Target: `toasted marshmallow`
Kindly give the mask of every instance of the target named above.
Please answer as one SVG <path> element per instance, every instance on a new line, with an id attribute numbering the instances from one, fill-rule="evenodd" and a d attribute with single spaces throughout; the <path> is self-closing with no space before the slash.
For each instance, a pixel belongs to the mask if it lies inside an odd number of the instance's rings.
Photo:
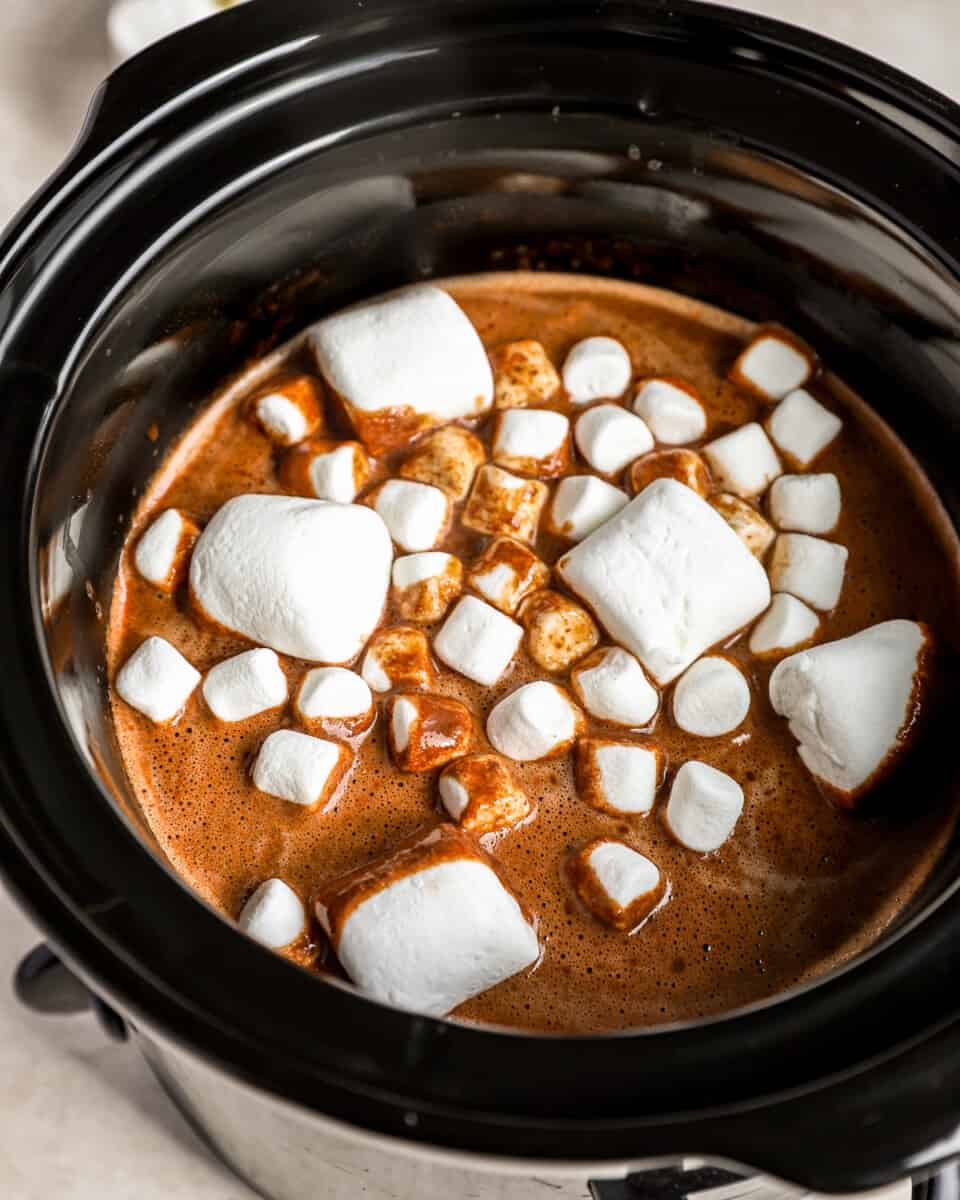
<path id="1" fill-rule="evenodd" d="M 915 722 L 924 697 L 927 674 L 924 661 L 932 645 L 927 627 L 910 620 L 889 620 L 841 640 L 806 649 L 783 660 L 773 671 L 769 687 L 771 704 L 778 714 L 788 719 L 790 731 L 799 743 L 800 758 L 814 777 L 833 792 L 839 803 L 853 807 L 861 793 L 904 752 L 910 740 L 906 735 Z"/>
<path id="2" fill-rule="evenodd" d="M 620 513 L 561 558 L 557 568 L 561 578 L 590 608 L 611 637 L 634 653 L 656 682 L 664 684 L 674 679 L 703 652 L 753 620 L 769 605 L 770 589 L 765 571 L 724 520 L 697 493 L 673 480 L 663 479 L 653 482 Z"/>
<path id="3" fill-rule="evenodd" d="M 780 529 L 811 534 L 825 534 L 831 532 L 838 522 L 841 510 L 841 493 L 838 479 L 833 473 L 806 475 L 784 475 L 775 481 L 770 491 L 770 510 L 774 521 Z"/>
<path id="4" fill-rule="evenodd" d="M 724 519 L 737 534 L 751 552 L 758 558 L 763 558 L 776 536 L 775 531 L 757 510 L 745 501 L 736 496 L 726 493 L 722 493 L 710 498 L 710 504 Z"/>
<path id="5" fill-rule="evenodd" d="M 399 613 L 404 619 L 429 624 L 441 619 L 452 601 L 461 592 L 463 571 L 461 561 L 454 555 L 435 551 L 415 554 L 398 558 L 394 562 L 392 575 L 393 599 Z"/>
<path id="6" fill-rule="evenodd" d="M 242 495 L 229 500 L 214 516 L 197 542 L 190 565 L 190 586 L 194 604 L 208 619 L 278 652 L 310 661 L 344 663 L 356 656 L 380 620 L 387 595 L 392 556 L 389 532 L 379 516 L 366 507 L 273 495 Z"/>
<path id="7" fill-rule="evenodd" d="M 777 593 L 772 599 L 770 606 L 752 630 L 749 642 L 750 652 L 758 656 L 770 656 L 796 649 L 815 639 L 819 624 L 819 619 L 816 613 L 796 597 L 785 593 Z"/>
<path id="8" fill-rule="evenodd" d="M 491 355 L 495 385 L 494 405 L 500 409 L 534 407 L 550 400 L 560 388 L 560 379 L 542 344 L 533 340 L 524 340 L 505 344 L 495 348 Z"/>
<path id="9" fill-rule="evenodd" d="M 583 608 L 559 593 L 547 590 L 535 593 L 523 602 L 519 615 L 527 632 L 526 645 L 531 658 L 544 670 L 555 672 L 564 671 L 592 650 L 599 640 L 599 632 L 591 617 Z"/>
<path id="10" fill-rule="evenodd" d="M 409 626 L 398 625 L 382 629 L 371 639 L 362 663 L 361 673 L 364 680 L 374 692 L 386 692 L 399 687 L 407 689 L 427 689 L 433 681 L 434 671 L 426 636 L 422 630 Z"/>
<path id="11" fill-rule="evenodd" d="M 641 458 L 632 465 L 628 473 L 628 482 L 631 493 L 636 496 L 657 479 L 672 479 L 686 486 L 701 496 L 706 496 L 712 485 L 709 471 L 701 456 L 695 451 L 688 449 L 678 449 L 651 453 Z"/>
<path id="12" fill-rule="evenodd" d="M 728 374 L 732 381 L 768 400 L 778 400 L 808 381 L 816 367 L 816 361 L 811 351 L 786 331 L 768 327 L 759 332 L 737 358 Z"/>
<path id="13" fill-rule="evenodd" d="M 189 554 L 200 532 L 196 524 L 175 509 L 168 509 L 154 520 L 138 541 L 134 555 L 134 563 L 140 575 L 160 590 L 172 593 L 187 575 Z"/>
<path id="14" fill-rule="evenodd" d="M 124 701 L 156 723 L 168 723 L 179 716 L 201 679 L 200 673 L 169 642 L 159 637 L 150 637 L 145 640 L 127 660 L 117 675 L 114 686 L 117 693 Z"/>
<path id="15" fill-rule="evenodd" d="M 576 406 L 600 399 L 617 399 L 623 394 L 629 384 L 632 373 L 632 367 L 629 355 L 621 343 L 611 337 L 593 336 L 577 342 L 568 353 L 562 368 L 563 385 L 570 399 Z"/>
<path id="16" fill-rule="evenodd" d="M 295 699 L 295 711 L 298 719 L 312 732 L 321 732 L 330 736 L 351 737 L 367 729 L 373 721 L 374 707 L 370 687 L 359 674 L 341 667 L 312 668 L 303 677 Z"/>
<path id="17" fill-rule="evenodd" d="M 507 669 L 515 656 L 523 633 L 521 626 L 485 602 L 471 596 L 463 596 L 447 618 L 434 640 L 434 651 L 447 666 L 479 684 L 490 687 L 497 682 Z"/>
<path id="18" fill-rule="evenodd" d="M 586 537 L 622 509 L 629 502 L 625 492 L 594 476 L 567 476 L 560 481 L 555 492 L 549 515 L 549 526 L 551 531 L 572 541 L 579 541 Z"/>
<path id="19" fill-rule="evenodd" d="M 696 390 L 690 385 L 678 380 L 665 378 L 654 378 L 646 381 L 638 388 L 633 404 L 634 412 L 645 421 L 656 441 L 664 445 L 682 445 L 699 440 L 706 432 L 707 420 L 705 411 Z"/>
<path id="20" fill-rule="evenodd" d="M 597 738 L 579 738 L 576 747 L 575 774 L 578 793 L 582 799 L 598 810 L 621 816 L 644 815 L 651 811 L 662 773 L 662 755 L 657 747 Z"/>
<path id="21" fill-rule="evenodd" d="M 693 760 L 683 764 L 675 776 L 664 816 L 667 827 L 677 841 L 687 848 L 702 854 L 709 853 L 720 848 L 733 832 L 743 810 L 744 794 L 739 784 L 728 775 L 704 763 Z"/>
<path id="22" fill-rule="evenodd" d="M 516 825 L 530 815 L 531 807 L 529 800 L 502 759 L 492 754 L 473 754 L 458 759 L 444 769 L 439 779 L 438 790 L 444 807 L 451 818 L 472 834 L 479 836 Z"/>
<path id="23" fill-rule="evenodd" d="M 322 427 L 322 388 L 319 381 L 309 376 L 299 375 L 280 380 L 253 398 L 250 403 L 250 413 L 265 435 L 279 446 L 292 446 L 311 436 Z"/>
<path id="24" fill-rule="evenodd" d="M 630 727 L 646 726 L 655 717 L 659 704 L 659 695 L 650 683 L 636 658 L 619 647 L 606 647 L 598 650 L 576 666 L 571 677 L 572 685 L 578 698 L 589 713 L 598 719 Z"/>
<path id="25" fill-rule="evenodd" d="M 462 517 L 463 525 L 478 532 L 510 537 L 529 542 L 535 538 L 541 513 L 549 492 L 545 483 L 520 478 L 493 466 L 484 466 L 478 472 Z"/>
<path id="26" fill-rule="evenodd" d="M 703 450 L 714 477 L 720 487 L 744 499 L 748 499 L 761 495 L 773 480 L 782 473 L 781 464 L 762 426 L 753 421 L 707 444 Z"/>
<path id="27" fill-rule="evenodd" d="M 394 542 L 404 551 L 415 552 L 429 550 L 438 544 L 445 535 L 450 520 L 450 503 L 446 494 L 436 486 L 398 479 L 391 479 L 378 487 L 369 497 L 369 501 L 386 525 Z"/>
<path id="28" fill-rule="evenodd" d="M 303 935 L 306 929 L 306 916 L 303 904 L 297 894 L 280 878 L 272 878 L 261 883 L 244 905 L 238 918 L 238 927 L 255 940 L 272 949 L 280 949 L 291 944 Z"/>
<path id="29" fill-rule="evenodd" d="M 770 580 L 774 590 L 789 593 L 821 611 L 829 611 L 835 607 L 842 591 L 848 552 L 844 546 L 803 534 L 786 533 L 778 535 L 774 548 L 770 569 Z"/>
<path id="30" fill-rule="evenodd" d="M 743 722 L 749 710 L 751 697 L 749 686 L 742 672 L 731 661 L 719 656 L 707 656 L 694 663 L 678 680 L 674 689 L 672 707 L 674 721 L 679 728 L 688 733 L 702 737 L 716 737 L 733 731 Z"/>
<path id="31" fill-rule="evenodd" d="M 470 711 L 460 702 L 446 697 L 417 694 L 401 694 L 391 697 L 387 703 L 388 740 L 392 756 L 399 769 L 406 772 L 426 772 L 441 766 L 467 753 L 472 745 L 474 729 Z"/>
<path id="32" fill-rule="evenodd" d="M 563 414 L 548 410 L 531 410 L 516 408 L 503 411 L 497 418 L 493 439 L 492 458 L 497 465 L 519 474 L 550 478 L 561 475 L 570 464 L 569 419 Z"/>
<path id="33" fill-rule="evenodd" d="M 351 503 L 366 484 L 370 475 L 370 463 L 361 445 L 355 441 L 340 442 L 324 439 L 315 439 L 291 450 L 285 457 L 280 467 L 279 478 L 284 487 L 298 495 L 345 504 Z"/>
<path id="34" fill-rule="evenodd" d="M 536 963 L 540 952 L 537 935 L 490 861 L 465 834 L 447 825 L 434 831 L 418 845 L 399 850 L 319 890 L 317 914 L 347 975 L 376 1000 L 429 1016 L 443 1016 L 468 999 Z"/>
<path id="35" fill-rule="evenodd" d="M 579 734 L 583 725 L 582 714 L 564 690 L 547 681 L 536 681 L 522 686 L 497 703 L 487 718 L 486 731 L 489 740 L 496 750 L 514 760 L 524 762 L 554 757 L 564 752 Z"/>
<path id="36" fill-rule="evenodd" d="M 212 713 L 221 721 L 230 722 L 242 721 L 261 713 L 279 708 L 286 702 L 288 691 L 287 680 L 275 651 L 263 648 L 257 648 L 234 656 L 214 666 L 206 675 L 202 688 L 204 698 Z"/>
<path id="37" fill-rule="evenodd" d="M 790 393 L 773 411 L 767 423 L 770 435 L 777 446 L 790 461 L 803 468 L 808 466 L 832 443 L 842 430 L 843 421 L 804 390 L 800 389 Z"/>
<path id="38" fill-rule="evenodd" d="M 416 286 L 344 311 L 317 323 L 308 335 L 322 374 L 338 396 L 359 437 L 374 455 L 408 443 L 411 437 L 425 428 L 466 417 L 475 417 L 491 408 L 494 382 L 483 344 L 466 315 L 448 294 L 434 286 Z"/>
<path id="39" fill-rule="evenodd" d="M 482 442 L 472 433 L 458 426 L 448 426 L 422 438 L 400 466 L 398 473 L 402 478 L 438 487 L 455 501 L 462 501 L 467 495 L 476 472 L 487 456 Z"/>
<path id="40" fill-rule="evenodd" d="M 350 750 L 337 743 L 288 729 L 281 729 L 269 735 L 262 744 L 253 768 L 253 781 L 256 788 L 269 795 L 308 808 L 318 807 L 330 799 L 351 761 Z"/>
<path id="41" fill-rule="evenodd" d="M 578 449 L 590 466 L 601 474 L 612 476 L 619 474 L 627 464 L 653 449 L 653 436 L 644 421 L 614 404 L 600 404 L 589 409 L 578 418 L 575 431 L 575 438 Z"/>
<path id="42" fill-rule="evenodd" d="M 624 843 L 608 839 L 601 839 L 592 843 L 573 856 L 570 863 L 570 871 L 578 894 L 585 905 L 598 919 L 623 933 L 636 928 L 661 901 L 665 888 L 660 872 L 653 862 Z"/>
<path id="43" fill-rule="evenodd" d="M 467 579 L 469 585 L 493 605 L 508 614 L 513 614 L 525 598 L 533 592 L 546 586 L 549 579 L 549 568 L 527 547 L 509 538 L 495 538 L 471 566 Z"/>

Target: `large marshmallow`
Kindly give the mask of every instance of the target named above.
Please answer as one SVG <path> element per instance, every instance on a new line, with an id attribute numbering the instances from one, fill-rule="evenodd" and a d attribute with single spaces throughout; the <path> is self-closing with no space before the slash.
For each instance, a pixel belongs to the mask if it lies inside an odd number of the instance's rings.
<path id="1" fill-rule="evenodd" d="M 482 442 L 473 433 L 459 426 L 448 426 L 430 434 L 420 440 L 399 467 L 398 473 L 402 478 L 439 487 L 455 501 L 462 501 L 469 492 L 476 471 L 486 459 L 486 452 Z"/>
<path id="2" fill-rule="evenodd" d="M 815 639 L 819 624 L 819 619 L 816 613 L 796 597 L 785 593 L 778 593 L 773 596 L 770 607 L 753 628 L 749 642 L 750 652 L 758 656 L 770 656 L 796 649 Z"/>
<path id="3" fill-rule="evenodd" d="M 783 660 L 774 670 L 769 685 L 771 703 L 776 712 L 789 719 L 789 729 L 799 743 L 799 756 L 809 771 L 845 805 L 854 805 L 860 793 L 905 749 L 923 697 L 926 675 L 924 659 L 931 645 L 928 629 L 913 621 L 891 619 L 847 638 L 801 651 Z"/>
<path id="4" fill-rule="evenodd" d="M 786 457 L 801 467 L 807 467 L 832 443 L 842 430 L 842 420 L 821 404 L 805 390 L 799 389 L 790 393 L 774 410 L 767 423 L 770 436 Z"/>
<path id="5" fill-rule="evenodd" d="M 753 421 L 707 444 L 703 451 L 716 481 L 721 488 L 746 500 L 761 495 L 775 478 L 781 474 L 782 468 L 775 451 L 761 425 Z"/>
<path id="6" fill-rule="evenodd" d="M 572 673 L 571 680 L 574 691 L 586 710 L 598 719 L 630 727 L 643 727 L 653 720 L 659 707 L 658 691 L 651 685 L 637 659 L 620 647 L 604 647 L 578 664 Z"/>
<path id="7" fill-rule="evenodd" d="M 763 558 L 776 536 L 775 530 L 753 506 L 736 496 L 726 493 L 720 493 L 710 498 L 711 506 L 717 511 L 737 534 L 751 552 L 758 558 Z"/>
<path id="8" fill-rule="evenodd" d="M 586 906 L 598 919 L 622 932 L 633 930 L 650 914 L 660 901 L 665 891 L 665 885 L 659 870 L 652 861 L 624 843 L 610 839 L 602 839 L 590 844 L 572 857 L 570 869 L 578 895 Z"/>
<path id="9" fill-rule="evenodd" d="M 299 375 L 277 381 L 252 399 L 250 403 L 250 414 L 267 437 L 280 446 L 293 446 L 313 434 L 323 425 L 322 404 L 322 389 L 319 381 L 309 376 Z"/>
<path id="10" fill-rule="evenodd" d="M 147 581 L 163 591 L 173 592 L 186 577 L 189 554 L 200 532 L 196 524 L 175 509 L 168 509 L 154 520 L 138 541 L 134 555 L 134 563 L 139 574 Z"/>
<path id="11" fill-rule="evenodd" d="M 666 445 L 683 445 L 699 440 L 705 434 L 707 426 L 706 414 L 700 398 L 692 386 L 675 379 L 653 378 L 644 382 L 637 391 L 633 405 L 634 412 L 645 421 L 657 442 Z"/>
<path id="12" fill-rule="evenodd" d="M 770 494 L 770 511 L 774 521 L 780 529 L 811 534 L 826 534 L 834 529 L 839 519 L 841 508 L 841 492 L 837 476 L 829 474 L 785 475 L 774 482 Z"/>
<path id="13" fill-rule="evenodd" d="M 533 340 L 524 340 L 505 344 L 495 348 L 491 354 L 495 385 L 495 406 L 500 409 L 532 407 L 545 403 L 555 395 L 560 386 L 560 378 L 541 343 Z"/>
<path id="14" fill-rule="evenodd" d="M 357 673 L 341 667 L 323 667 L 309 670 L 302 680 L 295 699 L 295 709 L 298 719 L 312 732 L 316 730 L 332 736 L 354 736 L 369 727 L 374 717 L 373 700 L 370 687 Z"/>
<path id="15" fill-rule="evenodd" d="M 653 482 L 620 513 L 559 560 L 558 571 L 564 582 L 587 603 L 612 638 L 634 653 L 656 682 L 664 684 L 675 678 L 708 648 L 731 635 L 761 613 L 770 602 L 770 588 L 764 568 L 711 506 L 690 489 L 672 480 L 663 479 Z"/>
<path id="16" fill-rule="evenodd" d="M 739 784 L 728 775 L 704 763 L 693 760 L 683 764 L 675 776 L 664 815 L 666 825 L 678 842 L 697 853 L 705 854 L 719 849 L 733 832 L 744 807 L 744 794 Z"/>
<path id="17" fill-rule="evenodd" d="M 392 575 L 392 596 L 399 615 L 405 619 L 427 624 L 440 620 L 451 602 L 461 592 L 463 572 L 462 564 L 456 556 L 443 552 L 431 551 L 400 557 L 394 561 Z"/>
<path id="18" fill-rule="evenodd" d="M 343 664 L 356 656 L 380 620 L 386 600 L 392 556 L 390 535 L 380 516 L 366 507 L 273 495 L 242 495 L 228 501 L 214 516 L 197 542 L 189 568 L 192 599 L 208 619 L 280 653 L 312 661 Z"/>
<path id="19" fill-rule="evenodd" d="M 474 754 L 457 759 L 443 770 L 438 783 L 439 794 L 444 807 L 450 817 L 470 833 L 479 836 L 514 826 L 524 820 L 531 812 L 530 801 L 502 759 L 492 754 Z"/>
<path id="20" fill-rule="evenodd" d="M 169 642 L 159 637 L 150 637 L 144 641 L 128 659 L 117 674 L 114 686 L 117 693 L 124 701 L 156 723 L 167 723 L 179 716 L 201 679 L 200 673 Z"/>
<path id="21" fill-rule="evenodd" d="M 594 475 L 568 476 L 561 480 L 556 489 L 550 511 L 549 522 L 551 531 L 572 541 L 579 541 L 588 536 L 618 512 L 627 504 L 628 498 L 624 492 Z"/>
<path id="22" fill-rule="evenodd" d="M 446 531 L 450 516 L 450 505 L 447 495 L 436 486 L 400 479 L 392 479 L 381 485 L 370 497 L 375 510 L 385 523 L 394 542 L 405 552 L 417 552 L 432 549 L 441 541 Z"/>
<path id="23" fill-rule="evenodd" d="M 306 916 L 303 904 L 298 895 L 281 879 L 273 878 L 263 882 L 246 901 L 238 918 L 239 928 L 261 944 L 272 949 L 280 949 L 289 945 L 302 936 L 306 929 Z"/>
<path id="24" fill-rule="evenodd" d="M 589 614 L 579 605 L 557 592 L 543 590 L 533 594 L 521 606 L 519 616 L 526 630 L 526 647 L 530 656 L 542 669 L 552 672 L 565 671 L 595 647 L 599 639 L 599 631 Z"/>
<path id="25" fill-rule="evenodd" d="M 571 401 L 577 406 L 599 399 L 618 399 L 628 387 L 632 373 L 632 367 L 629 355 L 623 345 L 615 339 L 604 336 L 593 336 L 577 342 L 568 353 L 562 368 L 563 385 Z"/>
<path id="26" fill-rule="evenodd" d="M 312 808 L 325 803 L 332 795 L 351 761 L 350 751 L 342 745 L 292 730 L 283 729 L 270 734 L 263 742 L 253 768 L 253 782 L 257 789 L 267 794 L 301 806 Z"/>
<path id="27" fill-rule="evenodd" d="M 590 466 L 601 474 L 612 476 L 619 474 L 629 463 L 652 450 L 654 443 L 650 430 L 642 419 L 613 404 L 600 404 L 589 409 L 578 418 L 575 430 L 575 438 L 578 449 Z"/>
<path id="28" fill-rule="evenodd" d="M 816 368 L 816 361 L 811 351 L 786 331 L 769 327 L 758 332 L 736 360 L 730 372 L 730 379 L 740 386 L 756 393 L 768 400 L 777 400 L 806 383 Z"/>
<path id="29" fill-rule="evenodd" d="M 618 816 L 645 815 L 652 810 L 663 769 L 662 755 L 657 747 L 598 738 L 579 738 L 576 748 L 575 767 L 578 794 L 593 807 Z"/>
<path id="30" fill-rule="evenodd" d="M 549 493 L 547 485 L 539 481 L 520 478 L 494 466 L 484 466 L 478 471 L 462 517 L 463 526 L 481 533 L 510 537 L 530 543 L 535 538 L 542 509 Z"/>
<path id="31" fill-rule="evenodd" d="M 632 464 L 627 474 L 630 491 L 634 495 L 638 495 L 656 479 L 672 479 L 686 486 L 701 496 L 706 496 L 712 488 L 712 481 L 706 463 L 696 451 L 684 448 L 672 450 L 657 451 L 644 456 Z"/>
<path id="32" fill-rule="evenodd" d="M 214 666 L 206 675 L 202 688 L 204 698 L 213 715 L 223 722 L 243 721 L 261 713 L 279 708 L 286 702 L 288 691 L 287 680 L 275 651 L 263 648 L 257 648 L 234 656 Z"/>
<path id="33" fill-rule="evenodd" d="M 279 477 L 285 488 L 299 495 L 340 503 L 351 503 L 367 482 L 371 469 L 367 456 L 361 445 L 355 441 L 338 442 L 326 439 L 317 439 L 294 448 L 286 455 L 280 468 Z"/>
<path id="34" fill-rule="evenodd" d="M 447 618 L 434 640 L 434 651 L 447 666 L 479 684 L 490 687 L 497 682 L 507 669 L 515 656 L 523 634 L 521 626 L 485 602 L 471 596 L 464 596 Z"/>
<path id="35" fill-rule="evenodd" d="M 474 732 L 473 719 L 469 709 L 458 701 L 447 697 L 418 694 L 399 694 L 391 697 L 386 706 L 388 743 L 394 760 L 400 771 L 421 773 L 435 769 L 467 753 L 471 748 Z"/>
<path id="36" fill-rule="evenodd" d="M 372 638 L 365 653 L 361 669 L 362 677 L 374 692 L 383 693 L 395 688 L 426 689 L 433 683 L 434 671 L 427 639 L 422 630 L 409 626 L 397 625 L 382 629 Z"/>
<path id="37" fill-rule="evenodd" d="M 673 694 L 672 710 L 675 724 L 685 732 L 702 737 L 716 737 L 733 731 L 743 722 L 749 710 L 751 697 L 749 686 L 742 672 L 731 661 L 719 656 L 707 656 L 694 663 L 677 682 Z"/>
<path id="38" fill-rule="evenodd" d="M 526 762 L 552 757 L 562 753 L 571 745 L 583 726 L 582 714 L 564 690 L 547 681 L 536 681 L 522 686 L 500 701 L 489 714 L 486 727 L 488 738 L 496 750 L 515 761 Z"/>
<path id="39" fill-rule="evenodd" d="M 448 294 L 433 286 L 416 286 L 346 310 L 317 323 L 308 335 L 322 373 L 340 398 L 361 440 L 376 454 L 405 444 L 414 434 L 427 427 L 483 413 L 492 406 L 494 380 L 483 344 L 466 315 Z"/>
<path id="40" fill-rule="evenodd" d="M 842 591 L 848 552 L 844 546 L 803 534 L 779 534 L 775 544 L 770 567 L 770 580 L 774 590 L 790 593 L 818 610 L 829 611 L 836 606 Z"/>
<path id="41" fill-rule="evenodd" d="M 492 459 L 498 466 L 519 474 L 550 478 L 561 475 L 570 464 L 569 418 L 555 411 L 512 408 L 502 412 L 497 419 L 493 436 Z"/>
<path id="42" fill-rule="evenodd" d="M 469 585 L 489 602 L 505 613 L 513 614 L 525 598 L 533 592 L 546 586 L 549 579 L 549 569 L 527 546 L 508 538 L 495 538 L 472 564 L 467 578 Z"/>

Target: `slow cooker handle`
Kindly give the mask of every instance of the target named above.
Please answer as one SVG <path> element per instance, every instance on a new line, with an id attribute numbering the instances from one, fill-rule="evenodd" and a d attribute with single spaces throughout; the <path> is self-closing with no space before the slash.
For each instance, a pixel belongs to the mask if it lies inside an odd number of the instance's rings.
<path id="1" fill-rule="evenodd" d="M 83 984 L 45 943 L 40 943 L 20 961 L 14 977 L 14 986 L 17 997 L 22 1004 L 33 1012 L 45 1015 L 70 1015 L 92 1010 L 105 1034 L 112 1040 L 122 1042 L 128 1039 L 126 1023 L 116 1012 Z"/>

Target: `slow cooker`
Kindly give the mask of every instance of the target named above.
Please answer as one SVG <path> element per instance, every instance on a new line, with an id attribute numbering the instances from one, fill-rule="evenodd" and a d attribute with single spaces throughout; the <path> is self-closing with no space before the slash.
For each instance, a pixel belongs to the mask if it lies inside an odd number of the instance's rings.
<path id="1" fill-rule="evenodd" d="M 620 276 L 668 287 L 760 319 L 779 319 L 806 336 L 893 426 L 922 462 L 955 520 L 960 509 L 960 109 L 879 61 L 773 21 L 683 0 L 434 0 L 277 0 L 238 8 L 165 41 L 116 72 L 101 88 L 70 159 L 15 220 L 0 244 L 1 501 L 0 863 L 7 882 L 62 959 L 93 993 L 114 1034 L 130 1037 L 185 1113 L 236 1171 L 269 1197 L 490 1195 L 584 1194 L 585 1180 L 613 1180 L 689 1156 L 823 1190 L 855 1189 L 931 1172 L 960 1152 L 960 839 L 881 943 L 842 970 L 762 1004 L 703 1022 L 593 1037 L 534 1036 L 412 1016 L 310 976 L 244 938 L 182 885 L 158 854 L 126 783 L 106 712 L 103 620 L 128 516 L 160 456 L 211 392 L 249 361 L 332 308 L 403 282 L 476 269 L 543 268 Z M 934 802 L 959 784 L 953 771 L 931 768 L 905 803 Z M 47 952 L 21 972 L 26 996 L 55 958 Z"/>

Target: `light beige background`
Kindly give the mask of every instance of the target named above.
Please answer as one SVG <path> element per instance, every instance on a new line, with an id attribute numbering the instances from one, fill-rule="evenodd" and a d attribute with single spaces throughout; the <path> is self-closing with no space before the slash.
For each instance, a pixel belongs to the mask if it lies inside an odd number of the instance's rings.
<path id="1" fill-rule="evenodd" d="M 0 890 L 0 1198 L 8 1200 L 240 1200 L 251 1195 L 212 1162 L 132 1053 L 106 1041 L 91 1018 L 37 1018 L 18 1008 L 8 983 L 18 959 L 38 940 L 34 931 Z M 6 221 L 61 158 L 80 127 L 88 98 L 111 65 L 103 28 L 109 0 L 1 0 L 0 5 L 0 222 Z M 745 0 L 739 7 L 792 21 L 853 44 L 891 62 L 960 100 L 960 0 Z"/>

